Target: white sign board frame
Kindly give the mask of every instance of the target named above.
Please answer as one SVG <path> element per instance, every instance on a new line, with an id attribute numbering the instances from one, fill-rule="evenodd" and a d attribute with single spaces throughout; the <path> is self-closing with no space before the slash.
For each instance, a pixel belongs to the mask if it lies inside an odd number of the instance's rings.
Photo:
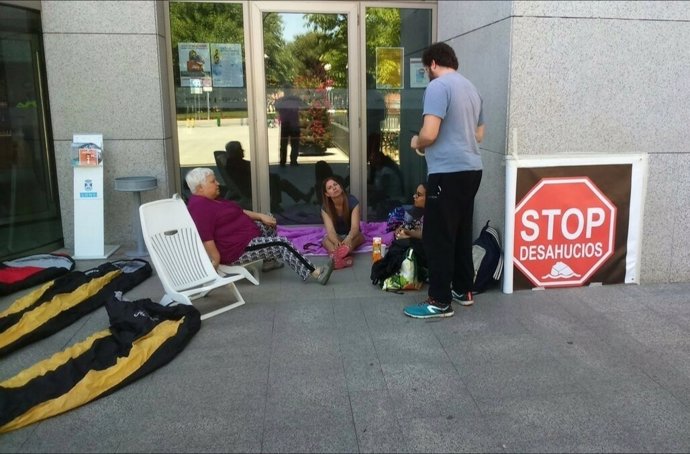
<path id="1" fill-rule="evenodd" d="M 533 168 L 592 165 L 631 164 L 632 168 L 630 202 L 630 216 L 628 228 L 625 283 L 639 283 L 640 267 L 640 254 L 643 224 L 644 199 L 646 192 L 648 165 L 647 154 L 613 154 L 605 155 L 584 153 L 568 155 L 538 155 L 519 157 L 512 155 L 506 156 L 506 183 L 505 216 L 504 255 L 503 292 L 507 294 L 513 293 L 514 256 L 513 252 L 514 246 L 517 176 L 518 168 Z"/>

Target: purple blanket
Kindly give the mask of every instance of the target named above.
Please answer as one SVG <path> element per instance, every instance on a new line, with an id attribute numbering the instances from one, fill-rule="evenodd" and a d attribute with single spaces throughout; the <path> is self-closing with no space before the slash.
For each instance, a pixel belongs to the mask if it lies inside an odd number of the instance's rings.
<path id="1" fill-rule="evenodd" d="M 288 238 L 295 245 L 296 249 L 305 255 L 320 256 L 324 256 L 328 255 L 326 251 L 321 244 L 325 231 L 324 227 L 312 227 L 292 226 L 288 227 L 279 225 L 277 229 L 277 235 Z M 360 229 L 365 239 L 364 243 L 353 252 L 371 252 L 373 237 L 380 236 L 383 244 L 390 245 L 393 240 L 393 232 L 386 232 L 386 222 L 360 222 Z"/>

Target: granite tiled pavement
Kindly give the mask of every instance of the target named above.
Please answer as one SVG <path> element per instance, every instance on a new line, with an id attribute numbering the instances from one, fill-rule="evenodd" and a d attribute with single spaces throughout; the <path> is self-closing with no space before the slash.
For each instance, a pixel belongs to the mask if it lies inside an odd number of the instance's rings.
<path id="1" fill-rule="evenodd" d="M 403 306 L 422 300 L 425 291 L 403 294 L 386 293 L 369 284 L 370 261 L 368 255 L 357 255 L 354 268 L 335 271 L 328 286 L 301 282 L 288 267 L 263 274 L 260 287 L 244 282 L 238 285 L 248 304 L 203 322 L 201 330 L 171 363 L 115 393 L 58 416 L 0 436 L 0 452 L 584 452 L 690 452 L 690 284 L 620 285 L 545 291 L 518 291 L 508 296 L 495 289 L 478 296 L 474 307 L 457 307 L 453 318 L 429 321 L 413 320 L 402 315 Z M 106 310 L 100 309 L 54 335 L 0 360 L 0 380 L 7 379 L 25 368 L 107 326 Z M 155 275 L 125 295 L 130 299 L 161 299 L 163 290 Z M 223 298 L 222 289 L 197 304 L 203 313 Z M 0 311 L 21 294 L 0 299 Z M 99 262 L 79 261 L 78 269 L 88 269 Z"/>

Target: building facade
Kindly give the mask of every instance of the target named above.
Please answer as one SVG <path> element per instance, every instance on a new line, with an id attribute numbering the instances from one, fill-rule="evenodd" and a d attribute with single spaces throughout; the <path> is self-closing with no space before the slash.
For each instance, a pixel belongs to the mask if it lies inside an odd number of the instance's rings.
<path id="1" fill-rule="evenodd" d="M 55 161 L 45 164 L 54 173 L 64 246 L 74 247 L 73 168 L 68 158 L 74 133 L 102 133 L 104 138 L 105 243 L 132 244 L 132 194 L 115 191 L 115 178 L 145 174 L 157 178 L 157 189 L 141 193 L 144 202 L 183 192 L 184 168 L 212 164 L 212 154 L 200 160 L 185 155 L 187 134 L 209 137 L 226 123 L 248 127 L 244 147 L 251 148 L 253 208 L 264 211 L 271 209 L 271 174 L 283 172 L 272 154 L 277 147 L 271 127 L 272 113 L 261 100 L 273 97 L 268 81 L 268 63 L 257 65 L 257 55 L 266 54 L 268 40 L 255 37 L 272 10 L 282 14 L 305 13 L 333 14 L 347 19 L 348 62 L 345 66 L 350 73 L 341 125 L 345 125 L 341 147 L 346 156 L 332 165 L 347 169 L 351 191 L 360 195 L 365 206 L 374 205 L 374 192 L 370 186 L 363 119 L 369 114 L 366 77 L 370 63 L 364 47 L 368 30 L 355 24 L 373 7 L 398 8 L 403 40 L 387 47 L 405 49 L 398 118 L 388 96 L 386 125 L 396 123 L 398 160 L 408 192 L 424 176 L 424 167 L 409 153 L 409 132 L 419 127 L 422 90 L 411 78 L 424 45 L 437 40 L 448 42 L 457 51 L 461 70 L 482 93 L 487 131 L 482 147 L 485 170 L 475 209 L 476 232 L 488 218 L 502 232 L 505 225 L 506 158 L 545 155 L 641 153 L 647 156 L 640 253 L 641 282 L 690 282 L 690 248 L 685 245 L 685 226 L 689 211 L 690 159 L 690 131 L 686 124 L 690 113 L 690 55 L 683 47 L 690 39 L 690 9 L 682 2 L 395 2 L 329 2 L 318 9 L 310 2 L 225 2 L 240 6 L 244 25 L 245 89 L 246 119 L 214 117 L 210 97 L 206 97 L 207 106 L 185 114 L 179 95 L 179 45 L 171 21 L 171 1 L 48 1 L 0 2 L 1 6 L 39 11 L 48 100 L 49 152 Z M 421 13 L 429 29 L 419 33 L 414 21 Z M 336 106 L 338 90 L 331 90 L 328 99 Z M 368 220 L 382 216 L 374 210 L 367 210 Z M 226 142 L 208 144 L 208 153 Z"/>

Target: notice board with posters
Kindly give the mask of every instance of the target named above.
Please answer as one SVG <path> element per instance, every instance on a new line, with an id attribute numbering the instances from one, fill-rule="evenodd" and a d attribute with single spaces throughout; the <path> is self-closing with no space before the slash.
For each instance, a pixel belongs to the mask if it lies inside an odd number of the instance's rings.
<path id="1" fill-rule="evenodd" d="M 598 155 L 588 155 L 508 157 L 506 163 L 506 213 L 504 258 L 507 265 L 504 270 L 503 291 L 510 294 L 515 289 L 573 287 L 594 284 L 638 283 L 643 210 L 647 169 L 647 158 L 645 154 Z"/>

